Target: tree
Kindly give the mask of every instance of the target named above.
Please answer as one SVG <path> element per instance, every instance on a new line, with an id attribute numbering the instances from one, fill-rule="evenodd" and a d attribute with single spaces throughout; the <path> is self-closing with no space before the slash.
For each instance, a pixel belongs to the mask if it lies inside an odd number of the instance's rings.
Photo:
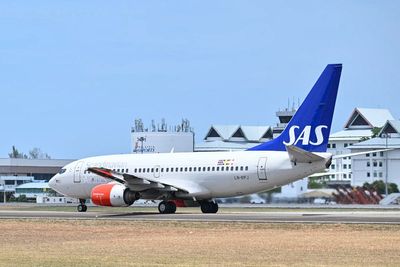
<path id="1" fill-rule="evenodd" d="M 377 180 L 370 184 L 368 182 L 364 183 L 364 185 L 363 186 L 369 189 L 371 188 L 375 190 L 379 193 L 381 194 L 385 194 L 385 185 L 384 181 L 380 180 Z M 394 193 L 398 193 L 399 191 L 397 184 L 393 183 L 388 183 L 388 192 L 389 194 Z"/>
<path id="2" fill-rule="evenodd" d="M 36 148 L 36 147 L 29 151 L 29 156 L 23 153 L 18 151 L 18 149 L 14 146 L 12 146 L 12 151 L 8 154 L 10 158 L 14 158 L 35 159 L 51 159 L 51 157 L 46 153 L 42 152 L 40 148 Z"/>
<path id="3" fill-rule="evenodd" d="M 24 159 L 28 158 L 27 155 L 21 152 L 19 152 L 17 148 L 16 148 L 13 144 L 11 153 L 8 154 L 10 158 L 26 158 Z"/>
<path id="4" fill-rule="evenodd" d="M 383 127 L 375 127 L 371 130 L 372 132 L 372 138 L 373 138 L 377 137 L 382 128 Z"/>
<path id="5" fill-rule="evenodd" d="M 51 157 L 46 153 L 42 152 L 40 148 L 36 148 L 37 147 L 33 148 L 33 149 L 29 151 L 29 158 L 32 159 L 50 159 Z"/>

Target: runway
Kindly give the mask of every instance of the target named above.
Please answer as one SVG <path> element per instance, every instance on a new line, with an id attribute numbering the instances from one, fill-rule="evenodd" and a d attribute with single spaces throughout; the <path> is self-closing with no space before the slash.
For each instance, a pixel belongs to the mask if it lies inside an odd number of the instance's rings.
<path id="1" fill-rule="evenodd" d="M 303 212 L 292 211 L 276 212 L 272 211 L 264 212 L 259 211 L 229 212 L 223 212 L 215 214 L 189 213 L 181 212 L 174 214 L 160 214 L 156 212 L 87 212 L 83 213 L 59 211 L 28 211 L 0 210 L 0 219 L 39 219 L 96 220 L 113 220 L 136 221 L 184 221 L 207 222 L 226 222 L 259 223 L 336 223 L 359 224 L 400 224 L 400 211 L 330 211 L 315 212 L 309 211 Z"/>

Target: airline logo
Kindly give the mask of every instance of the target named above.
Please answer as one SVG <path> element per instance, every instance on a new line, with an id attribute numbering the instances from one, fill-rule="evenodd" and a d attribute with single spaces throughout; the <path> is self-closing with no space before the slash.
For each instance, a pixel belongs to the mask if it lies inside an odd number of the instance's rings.
<path id="1" fill-rule="evenodd" d="M 316 127 L 315 128 L 313 132 L 313 136 L 311 136 L 312 130 L 312 126 L 307 124 L 301 132 L 300 126 L 294 125 L 289 130 L 289 141 L 283 141 L 283 144 L 288 145 L 295 145 L 300 142 L 301 142 L 302 145 L 313 145 L 317 146 L 322 144 L 324 141 L 324 137 L 322 131 L 324 129 L 328 129 L 328 126 L 324 125 L 320 125 Z"/>

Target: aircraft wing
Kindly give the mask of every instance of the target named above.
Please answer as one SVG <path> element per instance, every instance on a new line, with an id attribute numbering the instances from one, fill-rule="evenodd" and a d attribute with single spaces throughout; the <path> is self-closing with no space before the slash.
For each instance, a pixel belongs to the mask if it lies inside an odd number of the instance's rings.
<path id="1" fill-rule="evenodd" d="M 389 151 L 393 150 L 393 148 L 388 148 L 390 149 L 386 149 L 370 150 L 368 151 L 358 152 L 347 154 L 334 155 L 332 158 L 333 159 L 338 159 L 342 158 L 355 156 L 368 154 L 373 153 Z"/>
<path id="2" fill-rule="evenodd" d="M 207 194 L 209 191 L 196 183 L 179 179 L 166 178 L 162 179 L 158 178 L 146 178 L 130 174 L 116 172 L 110 169 L 97 167 L 89 167 L 87 170 L 96 174 L 102 177 L 110 179 L 122 184 L 134 191 L 143 191 L 151 189 L 166 192 L 180 192 L 185 194 L 189 194 L 194 196 L 199 195 Z"/>

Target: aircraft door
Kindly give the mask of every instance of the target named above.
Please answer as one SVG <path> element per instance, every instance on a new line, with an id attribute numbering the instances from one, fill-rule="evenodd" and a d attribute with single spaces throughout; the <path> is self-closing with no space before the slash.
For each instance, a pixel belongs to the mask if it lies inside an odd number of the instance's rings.
<path id="1" fill-rule="evenodd" d="M 82 172 L 83 162 L 81 161 L 82 162 L 78 162 L 75 167 L 74 174 L 74 183 L 80 183 L 81 181 Z"/>
<path id="2" fill-rule="evenodd" d="M 155 167 L 154 165 L 154 176 L 155 178 L 159 178 L 160 176 L 160 165 L 156 165 Z"/>
<path id="3" fill-rule="evenodd" d="M 257 174 L 260 181 L 266 181 L 267 179 L 267 167 L 266 169 L 267 158 L 265 157 L 261 157 L 263 158 L 259 158 L 257 169 Z"/>

